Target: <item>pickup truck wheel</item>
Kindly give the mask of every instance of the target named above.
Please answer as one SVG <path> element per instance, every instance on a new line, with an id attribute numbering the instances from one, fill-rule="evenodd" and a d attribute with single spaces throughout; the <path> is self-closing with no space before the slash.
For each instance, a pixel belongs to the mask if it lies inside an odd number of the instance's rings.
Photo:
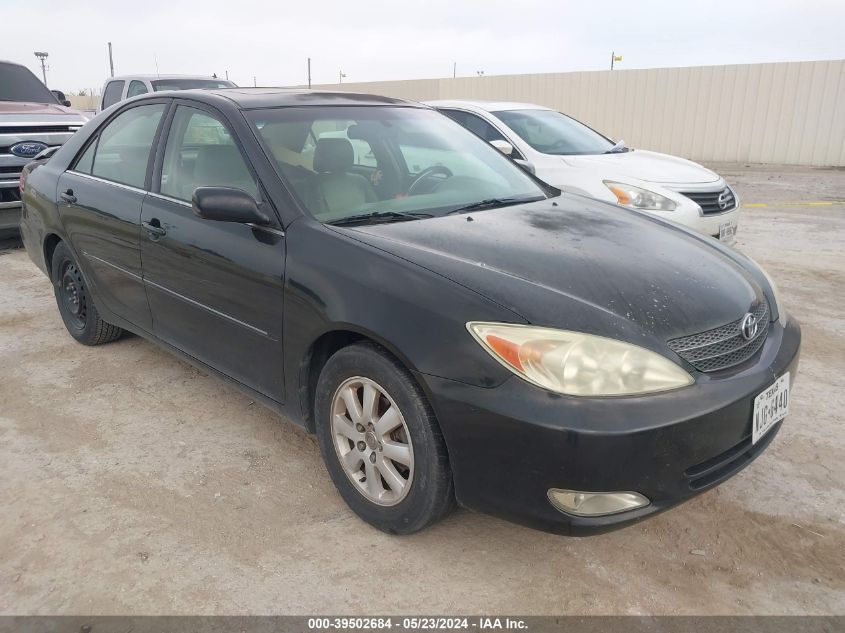
<path id="1" fill-rule="evenodd" d="M 344 500 L 359 517 L 383 531 L 393 534 L 408 534 L 424 528 L 448 513 L 454 505 L 454 494 L 446 447 L 435 417 L 422 392 L 409 373 L 376 344 L 365 343 L 348 346 L 334 354 L 324 366 L 317 385 L 315 408 L 317 433 L 322 454 L 331 478 Z"/>
<path id="2" fill-rule="evenodd" d="M 54 292 L 60 313 L 66 328 L 73 338 L 83 344 L 92 346 L 114 341 L 122 335 L 123 330 L 101 319 L 94 304 L 81 270 L 66 245 L 61 241 L 54 250 L 51 267 Z"/>

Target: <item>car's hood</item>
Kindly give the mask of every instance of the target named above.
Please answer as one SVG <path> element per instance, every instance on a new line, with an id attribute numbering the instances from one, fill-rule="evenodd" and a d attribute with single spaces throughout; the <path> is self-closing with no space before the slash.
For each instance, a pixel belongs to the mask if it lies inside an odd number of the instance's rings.
<path id="1" fill-rule="evenodd" d="M 731 258 L 730 251 L 707 238 L 638 213 L 580 196 L 565 193 L 554 206 L 551 200 L 517 206 L 432 219 L 342 229 L 358 239 L 427 268 L 488 297 L 535 324 L 597 333 L 647 344 L 642 339 L 660 341 L 717 327 L 742 317 L 763 293 L 749 272 Z"/>
<path id="2" fill-rule="evenodd" d="M 77 119 L 81 118 L 81 114 L 76 110 L 58 104 L 9 101 L 0 101 L 0 116 L 13 115 L 26 115 L 29 117 L 38 117 L 37 120 L 54 121 L 56 117 L 61 117 L 69 119 Z"/>
<path id="3" fill-rule="evenodd" d="M 561 161 L 570 167 L 603 171 L 603 178 L 631 178 L 647 182 L 689 184 L 716 182 L 721 178 L 712 171 L 693 162 L 677 157 L 645 150 L 633 150 L 631 151 L 611 154 L 562 156 Z"/>

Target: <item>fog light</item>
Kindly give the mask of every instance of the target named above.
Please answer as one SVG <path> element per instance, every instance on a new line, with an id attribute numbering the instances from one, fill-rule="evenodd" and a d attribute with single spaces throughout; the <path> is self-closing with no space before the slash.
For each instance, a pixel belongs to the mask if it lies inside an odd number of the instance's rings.
<path id="1" fill-rule="evenodd" d="M 636 492 L 612 492 L 608 493 L 594 492 L 584 492 L 556 489 L 549 489 L 548 497 L 553 506 L 560 511 L 578 516 L 600 516 L 614 514 L 647 506 L 650 502 L 646 497 Z"/>

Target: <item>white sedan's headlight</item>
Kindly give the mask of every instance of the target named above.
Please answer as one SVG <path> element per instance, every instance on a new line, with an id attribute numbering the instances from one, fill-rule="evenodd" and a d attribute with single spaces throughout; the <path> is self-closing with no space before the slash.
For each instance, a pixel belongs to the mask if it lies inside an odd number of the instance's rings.
<path id="1" fill-rule="evenodd" d="M 644 210 L 651 210 L 674 211 L 677 206 L 676 202 L 660 194 L 633 185 L 612 181 L 603 181 L 605 185 L 616 197 L 619 204 L 626 207 Z"/>
<path id="2" fill-rule="evenodd" d="M 785 327 L 787 323 L 787 314 L 783 309 L 781 298 L 778 287 L 774 280 L 766 270 L 757 262 L 747 255 L 744 256 L 756 266 L 766 279 L 771 289 L 781 326 Z"/>
<path id="3" fill-rule="evenodd" d="M 469 322 L 467 328 L 485 350 L 508 369 L 537 386 L 562 394 L 577 396 L 616 396 L 642 394 L 672 390 L 692 384 L 693 378 L 679 366 L 664 356 L 638 346 L 613 339 L 571 331 L 501 323 Z"/>

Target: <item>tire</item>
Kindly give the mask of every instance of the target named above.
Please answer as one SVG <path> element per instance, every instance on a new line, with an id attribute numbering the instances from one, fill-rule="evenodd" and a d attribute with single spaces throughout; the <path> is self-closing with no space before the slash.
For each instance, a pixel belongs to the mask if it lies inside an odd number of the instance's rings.
<path id="1" fill-rule="evenodd" d="M 60 314 L 67 330 L 75 340 L 85 345 L 93 346 L 111 342 L 118 339 L 123 333 L 122 329 L 107 322 L 100 318 L 87 284 L 78 265 L 64 242 L 59 242 L 54 250 L 51 267 L 53 288 Z"/>
<path id="2" fill-rule="evenodd" d="M 315 397 L 316 430 L 321 451 L 327 469 L 338 491 L 349 506 L 360 518 L 383 531 L 392 534 L 408 534 L 421 530 L 448 514 L 456 506 L 447 449 L 435 416 L 423 393 L 408 371 L 378 345 L 371 343 L 358 343 L 342 349 L 328 359 L 319 377 Z M 346 403 L 355 394 L 354 414 Z M 374 402 L 372 416 L 367 415 L 368 402 Z"/>

